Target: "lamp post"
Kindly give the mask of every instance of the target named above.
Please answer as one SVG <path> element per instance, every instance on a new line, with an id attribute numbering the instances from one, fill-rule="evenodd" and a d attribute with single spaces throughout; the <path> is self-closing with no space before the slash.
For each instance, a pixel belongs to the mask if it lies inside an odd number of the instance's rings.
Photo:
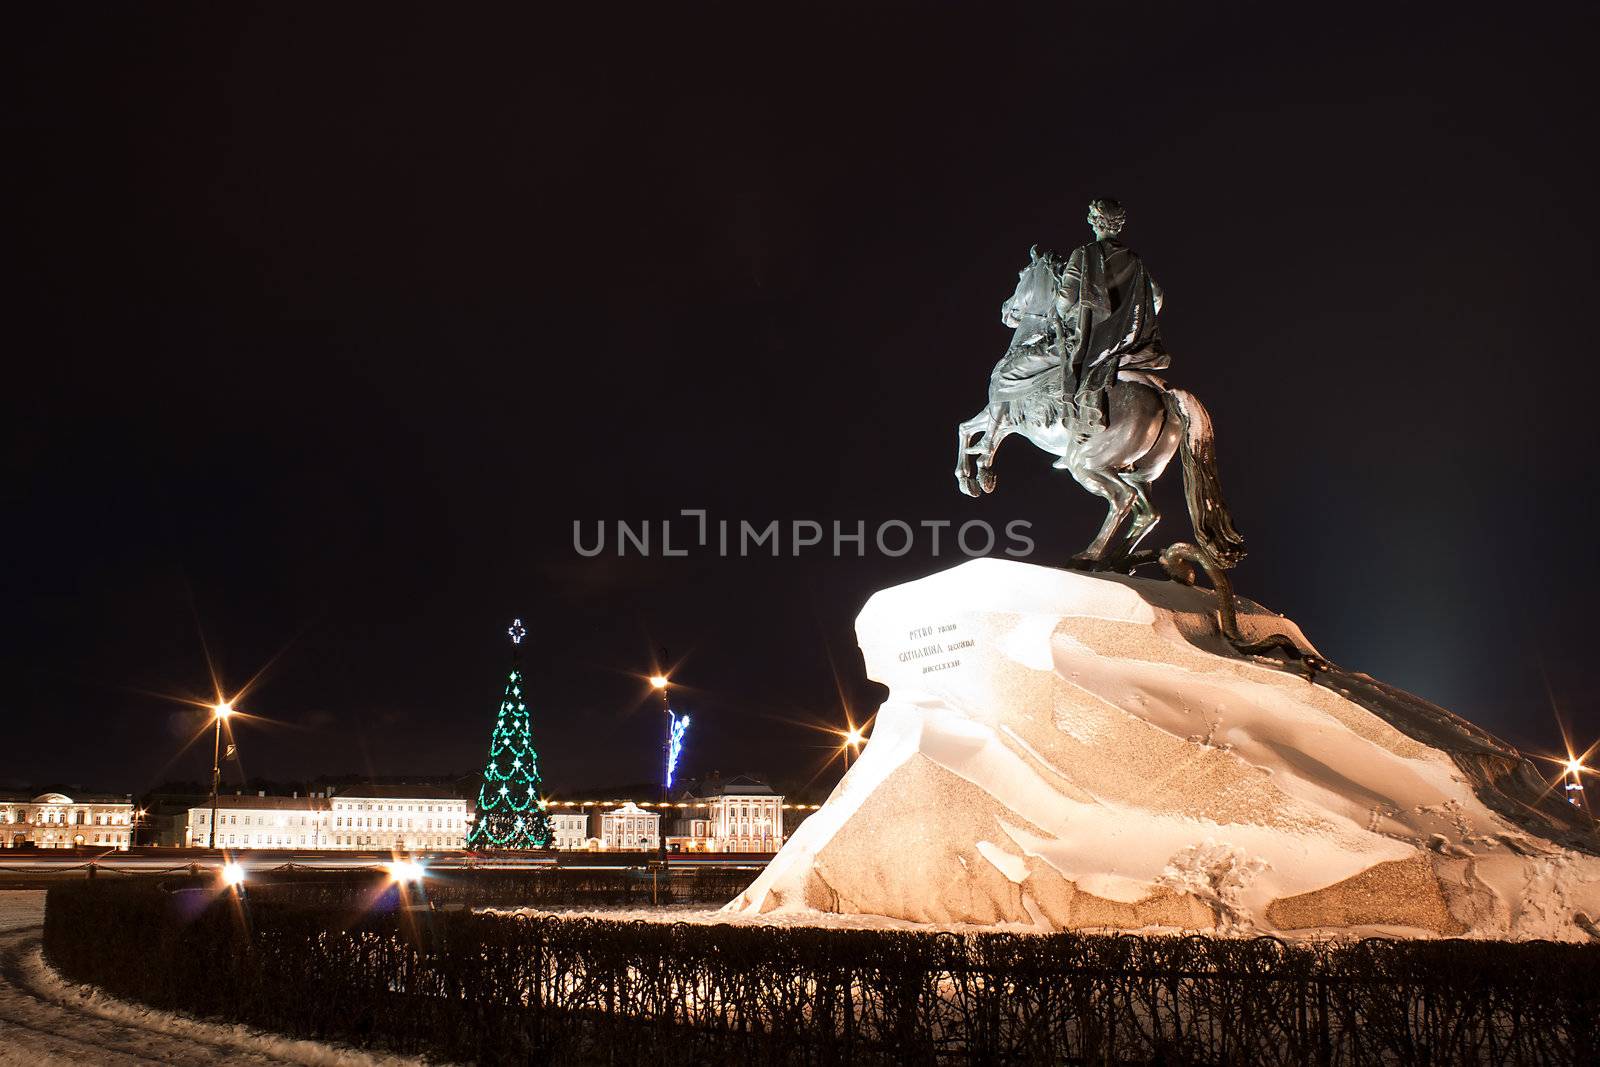
<path id="1" fill-rule="evenodd" d="M 214 756 L 212 783 L 212 800 L 209 827 L 209 837 L 210 847 L 214 850 L 218 849 L 217 818 L 220 781 L 220 739 L 223 722 L 233 714 L 232 702 L 222 701 L 212 707 L 215 723 Z"/>
<path id="2" fill-rule="evenodd" d="M 669 694 L 669 680 L 666 675 L 658 673 L 650 677 L 650 684 L 660 695 L 665 727 L 664 756 L 664 768 L 671 757 L 672 735 L 672 719 Z M 664 863 L 667 858 L 665 826 L 664 820 L 669 789 L 664 772 L 660 794 L 661 805 L 658 817 L 658 849 L 659 859 Z"/>
<path id="3" fill-rule="evenodd" d="M 1582 759 L 1569 757 L 1564 764 L 1562 778 L 1563 789 L 1569 802 L 1583 810 L 1588 810 L 1584 797 L 1581 775 L 1590 769 L 1583 764 Z"/>
<path id="4" fill-rule="evenodd" d="M 851 725 L 848 730 L 840 735 L 843 740 L 841 747 L 843 754 L 845 771 L 848 772 L 851 751 L 859 748 L 864 740 L 864 736 L 858 726 Z"/>

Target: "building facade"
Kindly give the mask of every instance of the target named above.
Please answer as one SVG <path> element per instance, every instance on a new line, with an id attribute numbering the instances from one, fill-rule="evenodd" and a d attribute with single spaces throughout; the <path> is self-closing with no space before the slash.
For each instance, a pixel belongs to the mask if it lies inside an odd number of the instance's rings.
<path id="1" fill-rule="evenodd" d="M 349 787 L 332 796 L 330 811 L 332 844 L 328 847 L 358 849 L 386 849 L 394 851 L 460 850 L 465 848 L 474 805 L 441 789 L 411 786 Z"/>
<path id="2" fill-rule="evenodd" d="M 608 850 L 637 851 L 650 851 L 660 848 L 660 817 L 658 813 L 646 811 L 630 801 L 615 809 L 601 813 L 599 838 L 602 847 Z"/>
<path id="3" fill-rule="evenodd" d="M 749 778 L 738 777 L 727 781 L 715 795 L 707 796 L 707 830 L 711 851 L 774 853 L 781 847 L 783 840 L 783 798 L 766 785 Z"/>
<path id="4" fill-rule="evenodd" d="M 464 850 L 471 803 L 437 788 L 413 787 L 350 787 L 332 795 L 317 792 L 309 796 L 222 796 L 217 803 L 217 845 L 224 848 L 389 851 L 394 852 Z M 212 848 L 210 805 L 189 809 L 187 844 Z"/>
<path id="5" fill-rule="evenodd" d="M 62 849 L 78 847 L 126 850 L 131 844 L 135 810 L 130 797 L 98 794 L 73 798 L 60 793 L 47 793 L 32 797 L 0 795 L 0 848 L 45 848 Z"/>
<path id="6" fill-rule="evenodd" d="M 549 817 L 552 833 L 552 846 L 558 850 L 569 851 L 584 850 L 590 837 L 588 830 L 590 820 L 588 814 L 570 813 L 551 813 Z"/>
<path id="7" fill-rule="evenodd" d="M 785 838 L 785 799 L 765 783 L 744 775 L 726 780 L 711 779 L 698 783 L 683 795 L 685 799 L 675 805 L 678 810 L 668 841 L 674 851 L 773 853 L 780 848 Z"/>
<path id="8" fill-rule="evenodd" d="M 186 844 L 195 847 L 237 849 L 318 849 L 332 847 L 327 840 L 328 799 L 320 795 L 283 797 L 261 795 L 237 795 L 218 797 L 214 842 L 211 823 L 212 809 L 209 803 L 189 810 Z"/>

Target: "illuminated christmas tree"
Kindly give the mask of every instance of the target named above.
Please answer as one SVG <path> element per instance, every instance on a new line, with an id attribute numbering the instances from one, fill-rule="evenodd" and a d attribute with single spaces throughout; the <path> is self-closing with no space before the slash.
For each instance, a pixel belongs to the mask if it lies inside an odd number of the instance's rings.
<path id="1" fill-rule="evenodd" d="M 526 631 L 518 618 L 508 631 L 514 647 L 513 660 L 493 731 L 477 803 L 475 820 L 467 840 L 468 848 L 539 849 L 547 847 L 552 836 L 544 801 L 540 795 L 541 781 L 531 735 L 530 715 L 524 700 L 523 681 L 517 654 Z"/>

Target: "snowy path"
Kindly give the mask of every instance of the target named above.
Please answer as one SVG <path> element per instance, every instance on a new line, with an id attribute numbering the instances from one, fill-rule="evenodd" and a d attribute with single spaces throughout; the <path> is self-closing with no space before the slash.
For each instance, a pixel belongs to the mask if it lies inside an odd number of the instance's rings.
<path id="1" fill-rule="evenodd" d="M 323 1043 L 288 1039 L 240 1026 L 200 1021 L 115 999 L 63 980 L 42 960 L 41 941 L 45 892 L 41 891 L 0 891 L 0 1067 L 101 1064 L 116 1067 L 169 1064 L 178 1067 L 202 1067 L 222 1063 L 259 1067 L 290 1064 L 318 1067 L 399 1067 L 424 1061 L 395 1057 L 382 1057 Z"/>

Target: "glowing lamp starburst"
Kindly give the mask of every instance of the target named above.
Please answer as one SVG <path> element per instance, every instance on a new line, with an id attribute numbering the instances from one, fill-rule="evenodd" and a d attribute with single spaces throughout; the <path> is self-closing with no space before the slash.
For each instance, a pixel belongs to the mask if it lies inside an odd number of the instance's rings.
<path id="1" fill-rule="evenodd" d="M 386 865 L 387 872 L 391 880 L 398 883 L 410 883 L 419 882 L 425 877 L 426 871 L 422 864 L 411 860 L 397 860 Z"/>

